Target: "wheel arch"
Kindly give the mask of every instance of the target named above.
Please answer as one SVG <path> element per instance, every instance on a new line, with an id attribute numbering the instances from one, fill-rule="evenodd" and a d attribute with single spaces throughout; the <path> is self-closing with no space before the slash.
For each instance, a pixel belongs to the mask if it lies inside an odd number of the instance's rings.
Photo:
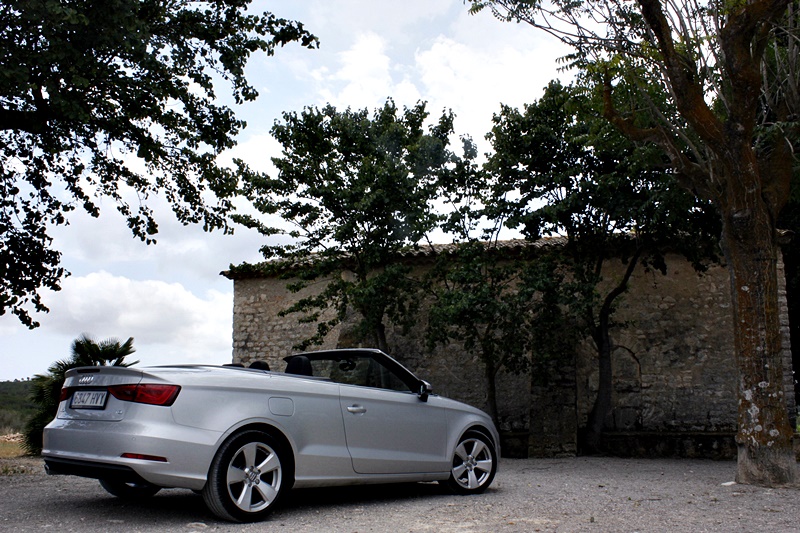
<path id="1" fill-rule="evenodd" d="M 221 441 L 217 447 L 217 451 L 221 448 L 224 443 L 235 438 L 241 434 L 248 431 L 259 431 L 265 433 L 275 440 L 281 447 L 287 457 L 286 472 L 288 480 L 287 489 L 290 489 L 294 485 L 295 479 L 295 454 L 294 447 L 289 439 L 282 430 L 275 426 L 262 421 L 252 421 L 231 429 Z"/>
<path id="2" fill-rule="evenodd" d="M 473 422 L 464 428 L 464 429 L 458 436 L 455 442 L 460 442 L 468 432 L 474 432 L 479 433 L 485 437 L 491 442 L 498 459 L 500 458 L 500 436 L 488 426 L 479 422 Z"/>
<path id="3" fill-rule="evenodd" d="M 496 437 L 491 430 L 484 425 L 480 424 L 473 424 L 464 430 L 459 437 L 459 442 L 468 432 L 477 432 L 482 434 L 490 440 L 499 457 L 500 450 L 499 445 L 499 441 Z"/>

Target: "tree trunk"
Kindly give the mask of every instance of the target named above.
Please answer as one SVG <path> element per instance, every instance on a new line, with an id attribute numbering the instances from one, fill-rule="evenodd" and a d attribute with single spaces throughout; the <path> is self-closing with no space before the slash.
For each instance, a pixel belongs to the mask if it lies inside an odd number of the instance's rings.
<path id="1" fill-rule="evenodd" d="M 637 247 L 629 261 L 624 274 L 618 285 L 607 294 L 598 313 L 597 325 L 592 328 L 592 335 L 598 354 L 598 394 L 592 409 L 588 417 L 586 432 L 584 436 L 583 443 L 585 453 L 596 453 L 600 451 L 600 440 L 605 429 L 605 421 L 612 408 L 613 375 L 612 358 L 613 345 L 610 337 L 611 317 L 615 300 L 627 290 L 628 284 L 643 252 L 643 247 Z"/>
<path id="2" fill-rule="evenodd" d="M 587 427 L 583 443 L 584 453 L 593 454 L 600 451 L 600 440 L 605 428 L 605 420 L 611 410 L 612 402 L 613 375 L 612 362 L 612 349 L 608 323 L 606 319 L 605 324 L 598 326 L 596 333 L 593 336 L 598 350 L 598 393 L 592 409 L 588 416 Z"/>
<path id="3" fill-rule="evenodd" d="M 386 338 L 386 330 L 385 326 L 382 321 L 375 327 L 373 333 L 373 337 L 376 347 L 381 351 L 387 354 L 390 354 L 389 349 L 388 342 Z"/>
<path id="4" fill-rule="evenodd" d="M 797 466 L 792 445 L 793 430 L 790 425 L 784 390 L 782 353 L 777 286 L 777 263 L 774 221 L 764 202 L 752 194 L 731 196 L 738 200 L 722 208 L 724 225 L 722 243 L 730 274 L 736 357 L 739 378 L 738 389 L 738 430 L 736 439 L 738 448 L 737 482 L 767 486 L 776 486 L 795 482 Z"/>
<path id="5" fill-rule="evenodd" d="M 496 427 L 499 429 L 499 411 L 497 401 L 497 395 L 496 378 L 498 371 L 495 367 L 495 365 L 487 363 L 485 366 L 485 375 L 487 383 L 487 401 L 489 413 Z"/>

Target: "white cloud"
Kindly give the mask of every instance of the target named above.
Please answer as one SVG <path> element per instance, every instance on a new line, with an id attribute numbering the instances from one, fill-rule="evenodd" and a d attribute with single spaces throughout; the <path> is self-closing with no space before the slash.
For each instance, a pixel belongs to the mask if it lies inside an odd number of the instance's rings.
<path id="1" fill-rule="evenodd" d="M 493 114 L 499 112 L 501 103 L 517 107 L 535 100 L 541 96 L 543 88 L 554 78 L 554 69 L 541 66 L 551 67 L 561 52 L 554 48 L 520 50 L 508 45 L 497 44 L 490 49 L 485 49 L 444 37 L 439 37 L 430 48 L 418 51 L 416 61 L 425 95 L 430 95 L 431 109 L 452 108 L 456 114 L 456 132 L 469 133 L 479 144 L 490 128 Z"/>
<path id="2" fill-rule="evenodd" d="M 221 364 L 231 361 L 232 323 L 232 292 L 213 290 L 194 293 L 181 284 L 154 280 L 138 281 L 100 271 L 81 276 L 73 276 L 64 281 L 62 292 L 45 294 L 44 302 L 52 308 L 51 313 L 37 316 L 42 325 L 34 330 L 28 330 L 19 325 L 13 317 L 1 317 L 0 322 L 0 342 L 3 358 L 2 379 L 21 378 L 44 372 L 54 360 L 68 358 L 71 342 L 85 333 L 97 341 L 113 338 L 123 341 L 133 336 L 136 353 L 129 359 L 139 360 L 141 365 L 206 363 Z"/>
<path id="3" fill-rule="evenodd" d="M 405 98 L 418 96 L 418 92 L 413 84 L 409 83 L 396 68 L 386 51 L 386 41 L 376 33 L 365 33 L 356 37 L 351 47 L 337 54 L 337 67 L 334 71 L 327 65 L 312 72 L 312 77 L 317 81 L 319 89 L 317 100 L 318 104 L 330 103 L 340 109 L 349 107 L 353 109 L 374 108 L 380 107 L 388 97 L 393 97 L 401 101 Z M 393 77 L 396 73 L 401 76 L 400 82 L 396 83 Z M 398 95 L 398 87 L 402 88 L 402 95 Z"/>
<path id="4" fill-rule="evenodd" d="M 319 36 L 322 47 L 341 47 L 339 39 L 353 35 L 368 28 L 384 36 L 389 40 L 403 44 L 416 39 L 423 25 L 427 28 L 430 23 L 441 22 L 442 18 L 454 10 L 466 12 L 467 8 L 460 0 L 405 0 L 401 2 L 386 0 L 338 0 L 334 2 L 327 0 L 315 0 L 302 19 L 308 30 Z M 275 7 L 275 12 L 279 13 L 279 7 Z"/>
<path id="5" fill-rule="evenodd" d="M 217 319 L 221 314 L 229 318 L 231 309 L 217 309 L 220 294 L 212 291 L 205 300 L 196 296 L 179 284 L 154 280 L 136 281 L 102 271 L 79 277 L 72 277 L 65 281 L 61 296 L 64 315 L 48 325 L 60 331 L 75 331 L 87 323 L 95 324 L 99 329 L 131 329 L 130 335 L 147 336 L 149 342 L 163 342 L 193 326 L 198 320 Z"/>
<path id="6" fill-rule="evenodd" d="M 272 135 L 265 133 L 253 133 L 255 134 L 245 136 L 235 147 L 221 155 L 220 159 L 223 163 L 232 167 L 232 163 L 233 159 L 239 159 L 245 162 L 252 169 L 257 171 L 271 173 L 275 171 L 276 169 L 272 162 L 272 157 L 280 157 L 282 149 L 281 145 Z"/>
<path id="7" fill-rule="evenodd" d="M 137 281 L 101 271 L 84 276 L 68 278 L 64 283 L 62 291 L 58 295 L 58 312 L 43 319 L 43 326 L 51 331 L 74 337 L 86 332 L 96 339 L 114 337 L 122 340 L 134 336 L 137 351 L 150 354 L 147 358 L 163 363 L 176 361 L 157 355 L 158 346 L 172 346 L 171 355 L 186 360 L 198 360 L 223 353 L 230 358 L 232 307 L 232 294 L 211 290 L 199 297 L 180 284 L 153 280 Z"/>
<path id="8" fill-rule="evenodd" d="M 557 76 L 556 60 L 566 52 L 555 40 L 546 37 L 523 25 L 504 24 L 486 16 L 469 16 L 464 8 L 450 25 L 437 26 L 438 33 L 421 34 L 412 47 L 413 55 L 406 57 L 394 49 L 398 42 L 388 40 L 385 34 L 375 31 L 362 31 L 354 34 L 344 50 L 308 73 L 309 82 L 316 87 L 315 106 L 330 102 L 338 108 L 375 109 L 391 96 L 399 106 L 411 106 L 420 100 L 428 101 L 428 109 L 434 117 L 447 108 L 456 112 L 456 133 L 471 135 L 479 144 L 490 128 L 492 115 L 499 111 L 501 103 L 519 107 L 540 97 L 545 86 Z M 561 77 L 567 79 L 571 76 L 562 72 Z"/>

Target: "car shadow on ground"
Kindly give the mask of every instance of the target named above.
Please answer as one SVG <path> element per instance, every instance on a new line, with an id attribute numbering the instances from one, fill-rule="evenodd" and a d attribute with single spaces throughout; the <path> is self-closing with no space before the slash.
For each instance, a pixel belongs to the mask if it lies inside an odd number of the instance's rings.
<path id="1" fill-rule="evenodd" d="M 371 504 L 399 503 L 420 498 L 431 499 L 432 503 L 440 497 L 454 497 L 446 488 L 436 483 L 409 483 L 405 484 L 371 485 L 306 489 L 297 489 L 290 491 L 267 519 L 277 521 L 288 520 L 311 511 L 323 513 L 333 509 L 340 511 L 354 510 Z M 90 506 L 95 519 L 106 520 L 119 524 L 124 523 L 141 525 L 154 524 L 168 525 L 192 523 L 225 524 L 207 509 L 200 494 L 183 489 L 167 489 L 148 499 L 140 501 L 128 501 L 101 494 L 73 504 L 67 512 L 80 513 L 85 506 Z"/>
<path id="2" fill-rule="evenodd" d="M 332 507 L 330 506 L 340 507 L 344 504 L 358 505 L 367 503 L 413 499 L 422 497 L 426 498 L 451 494 L 446 488 L 437 483 L 403 483 L 401 484 L 377 485 L 367 485 L 306 489 L 296 489 L 287 494 L 281 506 L 285 509 L 300 509 L 310 506 L 317 508 Z"/>

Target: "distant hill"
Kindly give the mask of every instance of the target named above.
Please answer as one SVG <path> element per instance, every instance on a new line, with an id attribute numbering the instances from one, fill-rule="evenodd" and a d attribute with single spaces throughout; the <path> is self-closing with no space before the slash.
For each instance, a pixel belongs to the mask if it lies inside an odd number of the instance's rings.
<path id="1" fill-rule="evenodd" d="M 35 409 L 34 405 L 29 399 L 32 381 L 4 381 L 0 383 L 0 434 L 4 434 L 21 432 L 26 420 L 34 413 Z"/>

